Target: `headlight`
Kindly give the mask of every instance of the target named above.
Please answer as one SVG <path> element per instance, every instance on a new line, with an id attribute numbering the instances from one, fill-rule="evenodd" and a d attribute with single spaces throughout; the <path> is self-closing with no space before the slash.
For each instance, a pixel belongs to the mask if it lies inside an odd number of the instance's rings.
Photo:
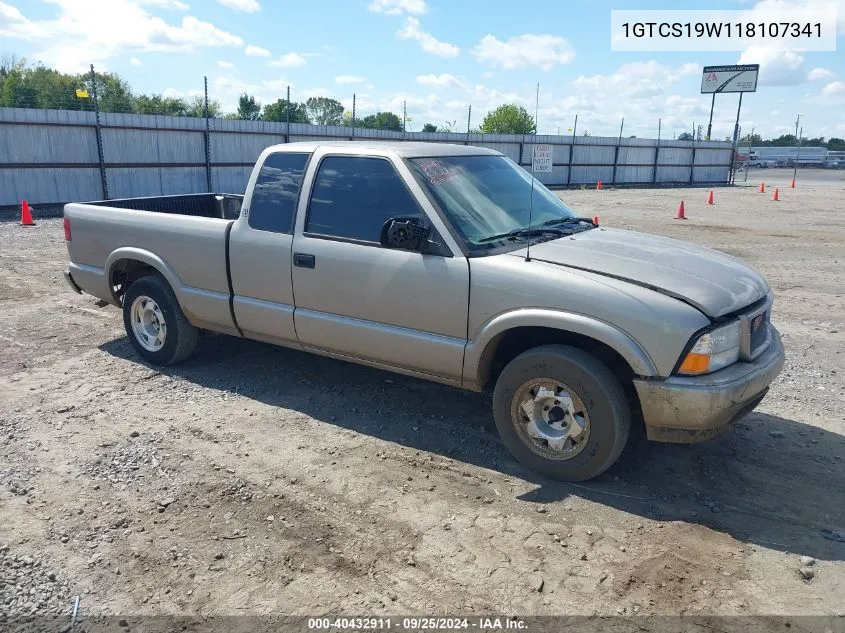
<path id="1" fill-rule="evenodd" d="M 740 323 L 737 321 L 701 335 L 684 359 L 678 371 L 679 374 L 692 375 L 705 374 L 719 370 L 737 361 L 739 357 L 740 347 Z"/>

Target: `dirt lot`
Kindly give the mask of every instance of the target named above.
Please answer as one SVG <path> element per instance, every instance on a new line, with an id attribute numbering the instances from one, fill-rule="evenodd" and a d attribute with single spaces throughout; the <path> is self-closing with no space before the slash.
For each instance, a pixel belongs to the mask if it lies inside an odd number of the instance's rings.
<path id="1" fill-rule="evenodd" d="M 707 207 L 704 190 L 586 190 L 561 193 L 568 203 L 605 224 L 687 239 L 745 258 L 765 274 L 777 293 L 774 317 L 787 345 L 788 365 L 761 406 L 726 435 L 699 446 L 648 445 L 628 454 L 611 472 L 583 486 L 549 483 L 520 468 L 499 444 L 491 419 L 489 398 L 360 367 L 227 337 L 205 337 L 197 355 L 180 367 L 162 371 L 141 363 L 126 340 L 119 311 L 70 292 L 61 277 L 66 257 L 60 220 L 41 220 L 36 227 L 0 226 L 0 613 L 69 612 L 75 595 L 86 614 L 480 614 L 837 614 L 845 604 L 845 198 L 841 188 L 800 183 L 798 189 L 785 188 L 791 176 L 771 170 L 743 188 L 715 190 L 716 206 Z M 760 178 L 780 178 L 781 202 L 754 190 Z M 673 220 L 680 199 L 686 202 L 687 221 Z"/>

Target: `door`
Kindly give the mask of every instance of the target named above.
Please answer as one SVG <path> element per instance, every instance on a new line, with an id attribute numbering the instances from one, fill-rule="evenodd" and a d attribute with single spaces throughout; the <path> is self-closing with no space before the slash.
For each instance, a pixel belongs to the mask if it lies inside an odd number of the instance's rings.
<path id="1" fill-rule="evenodd" d="M 303 176 L 310 154 L 284 151 L 271 153 L 267 155 L 246 197 L 250 206 L 242 208 L 241 217 L 233 226 L 229 241 L 229 256 L 233 294 L 233 307 L 238 326 L 246 337 L 278 344 L 298 345 L 293 320 L 294 304 L 291 277 L 291 258 L 294 222 Z"/>
<path id="2" fill-rule="evenodd" d="M 316 171 L 305 217 L 298 225 L 294 240 L 292 277 L 296 306 L 294 318 L 298 339 L 303 346 L 454 380 L 460 380 L 466 336 L 469 283 L 468 262 L 462 255 L 433 255 L 381 247 L 378 237 L 387 218 L 399 216 L 416 216 L 432 228 L 432 239 L 442 244 L 444 254 L 450 251 L 390 160 L 383 157 L 333 154 L 322 157 Z"/>

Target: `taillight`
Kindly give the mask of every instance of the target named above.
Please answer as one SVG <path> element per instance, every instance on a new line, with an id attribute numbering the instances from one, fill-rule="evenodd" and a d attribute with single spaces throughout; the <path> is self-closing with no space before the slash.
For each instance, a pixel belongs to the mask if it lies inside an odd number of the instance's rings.
<path id="1" fill-rule="evenodd" d="M 69 243 L 72 239 L 71 229 L 69 219 L 66 217 L 64 217 L 64 223 L 63 221 L 65 240 Z"/>

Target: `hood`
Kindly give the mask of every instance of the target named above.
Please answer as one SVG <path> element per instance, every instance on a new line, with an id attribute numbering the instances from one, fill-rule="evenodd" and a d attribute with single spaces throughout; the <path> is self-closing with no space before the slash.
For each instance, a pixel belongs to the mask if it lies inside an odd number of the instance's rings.
<path id="1" fill-rule="evenodd" d="M 709 317 L 714 318 L 739 310 L 766 296 L 769 290 L 768 284 L 762 276 L 741 260 L 714 250 L 678 240 L 624 230 L 603 228 L 585 231 L 572 236 L 532 245 L 530 251 L 531 259 L 549 264 L 569 267 L 605 275 L 650 288 L 685 301 L 698 309 Z M 509 255 L 525 257 L 525 248 Z"/>

